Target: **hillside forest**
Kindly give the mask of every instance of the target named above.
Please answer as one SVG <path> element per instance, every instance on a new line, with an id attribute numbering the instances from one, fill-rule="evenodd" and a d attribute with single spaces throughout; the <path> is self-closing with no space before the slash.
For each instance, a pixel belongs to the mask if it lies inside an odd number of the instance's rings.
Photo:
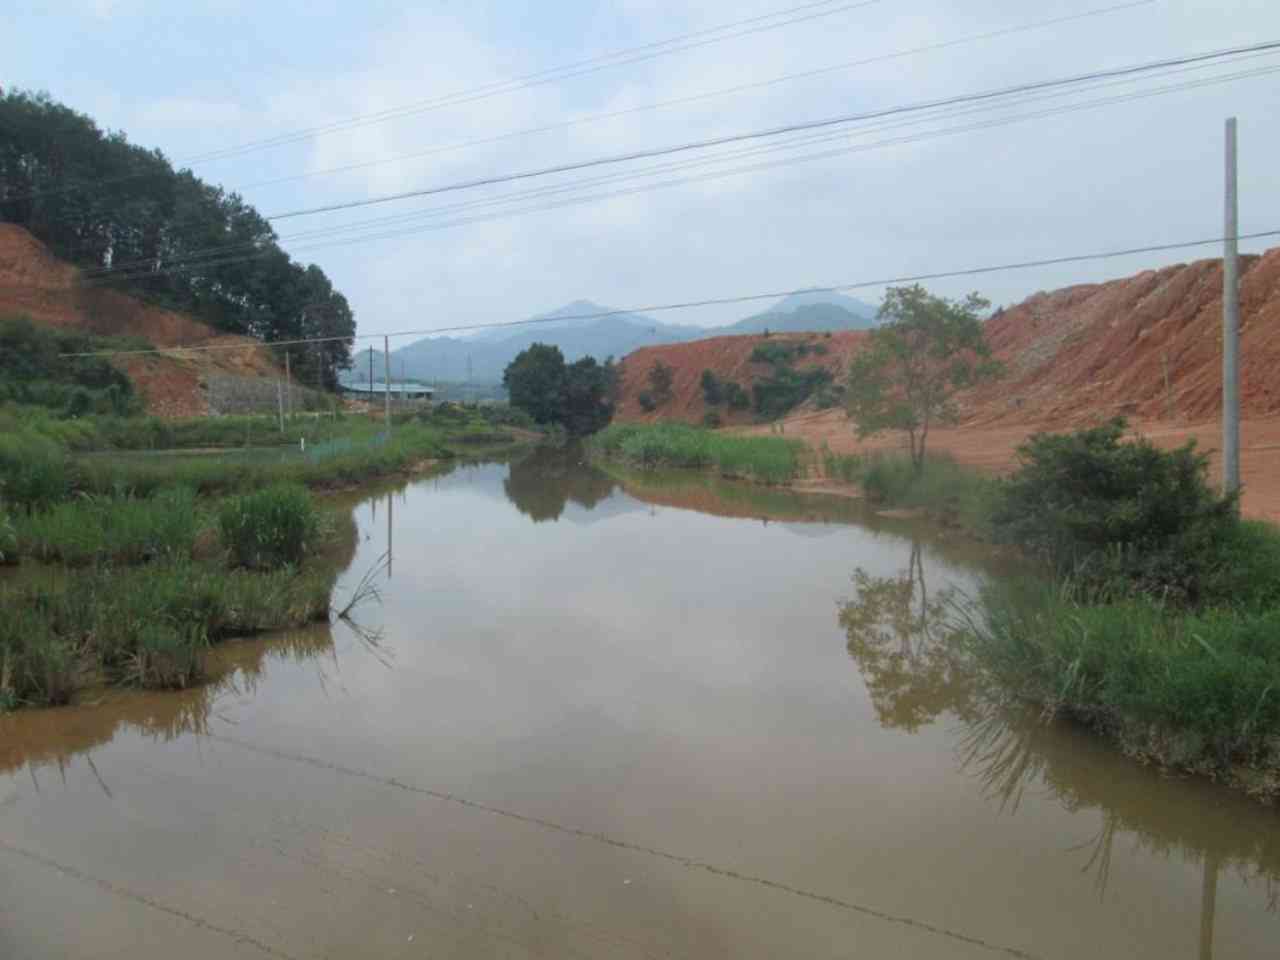
<path id="1" fill-rule="evenodd" d="M 130 143 L 123 133 L 101 130 L 92 119 L 40 94 L 10 88 L 0 95 L 0 221 L 23 226 L 61 258 L 82 268 L 84 284 L 110 287 L 163 307 L 186 312 L 221 332 L 251 336 L 266 341 L 312 337 L 336 337 L 321 347 L 320 361 L 299 372 L 316 386 L 334 387 L 340 371 L 350 368 L 355 319 L 348 302 L 318 266 L 296 263 L 280 246 L 269 222 L 237 194 L 207 183 L 187 169 L 176 169 L 163 153 Z"/>

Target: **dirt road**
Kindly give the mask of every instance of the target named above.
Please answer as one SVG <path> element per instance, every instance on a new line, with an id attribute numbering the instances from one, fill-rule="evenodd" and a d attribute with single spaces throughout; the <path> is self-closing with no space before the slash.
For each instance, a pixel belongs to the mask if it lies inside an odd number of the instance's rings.
<path id="1" fill-rule="evenodd" d="M 1244 515 L 1280 523 L 1280 416 L 1247 420 L 1242 423 L 1241 468 L 1244 491 L 1242 504 Z M 930 449 L 949 453 L 960 462 L 995 471 L 1009 470 L 1014 464 L 1016 446 L 1037 428 L 1025 425 L 963 426 L 936 430 L 929 435 Z M 802 413 L 786 419 L 781 425 L 784 435 L 802 438 L 817 450 L 824 442 L 836 454 L 902 448 L 904 441 L 900 435 L 887 434 L 859 442 L 843 411 L 831 410 L 814 413 Z M 1215 422 L 1191 424 L 1150 420 L 1132 423 L 1133 432 L 1146 436 L 1161 447 L 1172 448 L 1194 438 L 1201 449 L 1211 452 L 1211 474 L 1215 481 L 1219 474 L 1220 426 Z M 774 428 L 764 425 L 748 429 L 749 433 L 767 433 Z"/>

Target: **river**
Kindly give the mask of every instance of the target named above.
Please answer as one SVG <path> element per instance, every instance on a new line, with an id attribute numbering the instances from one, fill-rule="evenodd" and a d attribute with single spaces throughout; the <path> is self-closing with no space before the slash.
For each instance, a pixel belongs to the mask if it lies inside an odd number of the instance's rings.
<path id="1" fill-rule="evenodd" d="M 1253 958 L 1280 954 L 1280 818 L 1210 784 L 1171 778 L 1128 761 L 1087 733 L 988 703 L 949 664 L 920 612 L 954 589 L 970 593 L 993 568 L 969 548 L 898 523 L 864 525 L 857 504 L 692 478 L 619 479 L 545 450 L 514 464 L 465 465 L 349 501 L 359 535 L 335 592 L 341 604 L 366 574 L 377 590 L 345 623 L 224 646 L 212 654 L 217 680 L 192 691 L 103 693 L 78 706 L 0 716 L 0 958 L 426 957 Z"/>

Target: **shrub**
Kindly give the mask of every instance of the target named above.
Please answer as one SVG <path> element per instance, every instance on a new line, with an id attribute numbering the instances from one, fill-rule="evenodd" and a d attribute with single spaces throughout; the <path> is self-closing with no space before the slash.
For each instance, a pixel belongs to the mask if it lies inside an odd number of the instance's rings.
<path id="1" fill-rule="evenodd" d="M 640 392 L 637 396 L 637 400 L 642 409 L 647 412 L 652 412 L 657 406 L 657 402 L 649 391 L 645 390 Z"/>
<path id="2" fill-rule="evenodd" d="M 704 402 L 707 406 L 717 406 L 723 402 L 725 397 L 723 384 L 715 374 L 709 369 L 704 369 L 701 375 L 700 383 L 703 394 Z"/>
<path id="3" fill-rule="evenodd" d="M 829 383 L 821 386 L 813 393 L 814 405 L 820 409 L 829 409 L 843 405 L 845 396 L 845 389 L 841 384 Z"/>
<path id="4" fill-rule="evenodd" d="M 13 523 L 5 509 L 3 503 L 0 503 L 0 563 L 13 562 L 17 555 L 17 537 Z"/>
<path id="5" fill-rule="evenodd" d="M 750 405 L 750 397 L 740 384 L 730 381 L 724 384 L 724 394 L 729 408 L 733 410 L 746 410 Z"/>
<path id="6" fill-rule="evenodd" d="M 1059 574 L 1071 573 L 1090 588 L 1142 592 L 1192 604 L 1213 599 L 1206 593 L 1220 577 L 1221 560 L 1237 526 L 1235 498 L 1218 496 L 1206 483 L 1207 457 L 1195 451 L 1193 442 L 1173 451 L 1163 451 L 1144 439 L 1123 442 L 1124 420 L 1116 419 L 1104 425 L 1068 434 L 1036 434 L 1018 449 L 1020 467 L 1005 485 L 992 518 L 1000 538 L 1021 545 L 1048 561 Z"/>
<path id="7" fill-rule="evenodd" d="M 712 429 L 721 427 L 723 424 L 722 416 L 716 411 L 709 411 L 704 414 L 703 421 L 703 425 Z"/>
<path id="8" fill-rule="evenodd" d="M 231 498 L 223 504 L 219 517 L 219 526 L 223 544 L 229 549 L 233 562 L 239 566 L 262 569 L 300 564 L 308 551 L 315 545 L 320 533 L 320 517 L 306 489 L 299 484 L 279 483 L 246 495 Z"/>
<path id="9" fill-rule="evenodd" d="M 750 355 L 751 362 L 765 363 L 776 365 L 790 363 L 797 353 L 797 346 L 785 341 L 756 344 Z"/>
<path id="10" fill-rule="evenodd" d="M 127 376 L 103 357 L 63 357 L 63 353 L 81 353 L 104 349 L 148 348 L 150 344 L 140 338 L 102 337 L 40 325 L 23 316 L 0 316 L 0 398 L 45 407 L 73 418 L 93 413 L 130 413 L 139 409 L 140 403 Z"/>
<path id="11" fill-rule="evenodd" d="M 649 390 L 654 406 L 660 406 L 671 400 L 674 381 L 674 370 L 661 360 L 657 360 L 650 369 L 647 375 Z"/>
<path id="12" fill-rule="evenodd" d="M 832 379 L 831 373 L 823 368 L 814 368 L 798 371 L 782 366 L 774 368 L 772 377 L 756 381 L 752 388 L 752 402 L 756 413 L 765 418 L 774 418 L 782 416 L 809 398 L 814 391 L 830 383 Z"/>
<path id="13" fill-rule="evenodd" d="M 9 502 L 30 509 L 54 502 L 63 498 L 68 491 L 68 476 L 66 455 L 59 444 L 37 433 L 24 431 L 0 436 L 0 494 Z"/>

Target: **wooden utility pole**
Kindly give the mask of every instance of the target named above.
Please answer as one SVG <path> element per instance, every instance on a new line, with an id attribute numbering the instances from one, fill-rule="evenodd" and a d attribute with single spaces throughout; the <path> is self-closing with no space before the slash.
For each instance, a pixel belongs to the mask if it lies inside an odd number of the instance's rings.
<path id="1" fill-rule="evenodd" d="M 292 387 L 291 376 L 291 356 L 289 351 L 286 351 L 286 393 L 288 414 L 291 421 L 293 417 Z"/>
<path id="2" fill-rule="evenodd" d="M 391 431 L 390 380 L 389 341 L 389 337 L 384 335 L 384 375 L 385 395 L 384 400 L 385 422 L 386 430 L 389 436 Z"/>
<path id="3" fill-rule="evenodd" d="M 278 419 L 280 432 L 284 433 L 283 391 L 280 379 L 277 376 L 277 397 Z"/>
<path id="4" fill-rule="evenodd" d="M 1166 420 L 1172 421 L 1174 418 L 1174 407 L 1170 375 L 1169 353 L 1166 349 L 1163 354 L 1163 366 L 1165 397 L 1165 410 Z"/>
<path id="5" fill-rule="evenodd" d="M 1225 137 L 1225 213 L 1223 276 L 1223 407 L 1222 419 L 1223 441 L 1222 485 L 1225 494 L 1235 493 L 1240 486 L 1239 447 L 1240 426 L 1239 375 L 1239 297 L 1238 250 L 1237 151 L 1236 117 L 1226 120 Z"/>

